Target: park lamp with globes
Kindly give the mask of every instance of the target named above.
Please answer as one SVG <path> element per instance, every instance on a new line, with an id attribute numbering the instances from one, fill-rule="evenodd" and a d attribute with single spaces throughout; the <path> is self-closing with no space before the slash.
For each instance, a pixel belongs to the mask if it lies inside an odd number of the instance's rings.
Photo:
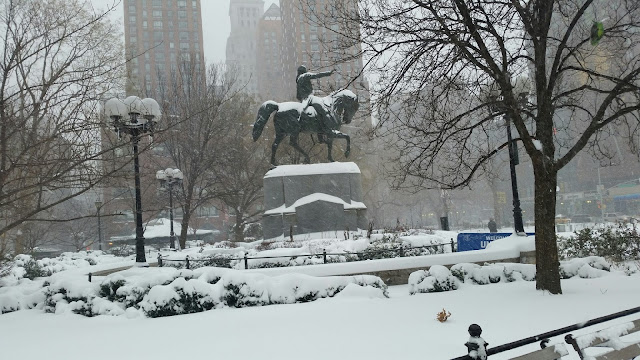
<path id="1" fill-rule="evenodd" d="M 156 179 L 158 179 L 162 187 L 168 190 L 169 194 L 169 202 L 170 224 L 170 248 L 175 250 L 175 237 L 173 219 L 173 190 L 174 186 L 178 186 L 182 183 L 183 177 L 183 173 L 178 169 L 166 168 L 168 169 L 157 171 L 156 175 Z"/>
<path id="2" fill-rule="evenodd" d="M 111 120 L 110 124 L 119 137 L 124 133 L 130 136 L 133 147 L 135 189 L 136 227 L 136 266 L 141 267 L 147 267 L 144 249 L 144 231 L 142 225 L 142 212 L 141 197 L 140 174 L 138 152 L 138 144 L 141 136 L 148 133 L 152 135 L 161 116 L 160 108 L 157 102 L 153 99 L 149 98 L 141 99 L 135 96 L 130 96 L 123 100 L 116 98 L 109 99 L 104 105 L 104 114 Z"/>

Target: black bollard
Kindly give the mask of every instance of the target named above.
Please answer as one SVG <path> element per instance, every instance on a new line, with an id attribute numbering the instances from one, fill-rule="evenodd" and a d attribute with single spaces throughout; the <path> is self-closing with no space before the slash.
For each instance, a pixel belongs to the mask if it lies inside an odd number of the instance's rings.
<path id="1" fill-rule="evenodd" d="M 476 324 L 469 325 L 468 331 L 470 336 L 469 341 L 465 345 L 468 350 L 468 356 L 475 360 L 487 360 L 487 353 L 486 349 L 488 345 L 488 343 L 484 341 L 484 339 L 480 337 L 482 330 L 480 326 Z"/>

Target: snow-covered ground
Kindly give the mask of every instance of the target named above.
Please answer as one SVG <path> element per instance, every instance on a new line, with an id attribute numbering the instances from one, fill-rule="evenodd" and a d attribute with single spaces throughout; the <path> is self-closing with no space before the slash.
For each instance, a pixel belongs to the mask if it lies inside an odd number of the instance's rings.
<path id="1" fill-rule="evenodd" d="M 458 290 L 444 292 L 409 295 L 410 285 L 393 286 L 388 289 L 389 298 L 383 297 L 378 289 L 349 285 L 334 297 L 302 303 L 240 308 L 220 307 L 200 313 L 156 318 L 144 317 L 141 312 L 130 312 L 123 316 L 98 316 L 90 318 L 64 311 L 54 314 L 45 313 L 42 309 L 22 310 L 0 315 L 0 349 L 3 359 L 80 359 L 147 358 L 157 360 L 181 358 L 252 359 L 448 359 L 466 354 L 467 327 L 475 322 L 483 328 L 483 337 L 492 347 L 640 305 L 640 273 L 626 276 L 620 267 L 609 272 L 598 271 L 599 277 L 562 279 L 563 295 L 554 296 L 535 290 L 535 282 L 521 281 L 483 285 L 475 285 L 470 282 L 461 283 Z M 262 283 L 276 283 L 283 275 L 289 281 L 304 279 L 303 275 L 290 276 L 294 273 L 305 273 L 309 276 L 327 275 L 326 271 L 347 271 L 355 266 L 364 266 L 372 270 L 425 262 L 450 261 L 459 255 L 459 262 L 471 262 L 491 253 L 512 252 L 531 249 L 533 238 L 513 237 L 495 241 L 486 250 L 455 254 L 441 254 L 411 258 L 386 259 L 356 263 L 317 265 L 244 271 L 224 270 L 253 277 Z M 77 268 L 60 271 L 51 279 L 83 285 L 86 281 L 85 273 L 91 269 L 123 264 L 117 258 L 94 256 L 95 266 L 76 259 L 69 260 Z M 536 343 L 505 353 L 494 355 L 489 359 L 506 359 L 540 348 Z M 640 318 L 640 314 L 572 333 L 577 335 Z M 150 268 L 130 272 L 129 278 L 139 277 L 149 270 L 151 277 L 179 270 Z M 444 309 L 452 315 L 444 324 L 436 320 L 436 314 Z M 0 287 L 0 295 L 10 293 L 17 280 Z M 359 244 L 350 242 L 349 249 L 359 249 Z M 570 356 L 562 359 L 579 359 L 571 350 Z M 563 342 L 561 335 L 551 343 Z M 93 282 L 99 282 L 107 278 L 97 277 Z M 412 242 L 420 243 L 420 239 L 410 238 Z M 288 251 L 292 249 L 277 249 L 272 251 Z"/>
<path id="2" fill-rule="evenodd" d="M 451 292 L 408 295 L 408 286 L 391 286 L 389 299 L 371 298 L 365 293 L 346 294 L 309 303 L 236 309 L 226 308 L 194 314 L 152 319 L 102 316 L 89 319 L 79 315 L 47 315 L 40 310 L 29 310 L 0 315 L 0 345 L 3 359 L 75 359 L 110 360 L 114 358 L 167 360 L 180 359 L 351 359 L 385 360 L 394 359 L 447 359 L 466 354 L 464 344 L 468 339 L 467 328 L 473 322 L 483 327 L 483 337 L 491 347 L 607 314 L 638 306 L 640 297 L 640 277 L 628 277 L 618 274 L 595 279 L 576 279 L 562 280 L 564 295 L 553 296 L 535 290 L 535 282 L 520 282 L 479 286 L 470 285 Z M 509 353 L 494 355 L 490 359 L 508 359 L 519 353 L 536 350 L 538 345 L 534 344 Z M 442 324 L 436 320 L 436 314 L 444 308 L 453 315 Z M 575 354 L 567 359 L 579 359 Z M 615 324 L 626 321 L 620 318 Z"/>

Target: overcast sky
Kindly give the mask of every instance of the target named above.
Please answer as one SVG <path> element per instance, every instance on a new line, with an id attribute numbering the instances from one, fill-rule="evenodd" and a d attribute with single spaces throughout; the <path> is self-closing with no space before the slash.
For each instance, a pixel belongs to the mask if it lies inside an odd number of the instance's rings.
<path id="1" fill-rule="evenodd" d="M 229 8 L 230 0 L 201 0 L 203 31 L 204 53 L 207 63 L 219 63 L 225 61 L 226 42 L 230 32 Z M 91 0 L 96 6 L 104 8 L 108 4 L 119 3 L 117 9 L 113 14 L 113 18 L 122 23 L 123 19 L 122 0 Z M 265 10 L 274 3 L 278 4 L 279 0 L 265 0 Z"/>

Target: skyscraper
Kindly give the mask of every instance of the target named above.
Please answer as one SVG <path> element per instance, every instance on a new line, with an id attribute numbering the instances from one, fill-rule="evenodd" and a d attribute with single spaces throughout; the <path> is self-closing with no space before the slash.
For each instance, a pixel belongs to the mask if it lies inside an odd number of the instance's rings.
<path id="1" fill-rule="evenodd" d="M 254 95 L 258 94 L 257 63 L 257 38 L 256 34 L 259 22 L 264 12 L 264 1 L 260 0 L 230 0 L 229 14 L 231 22 L 231 29 L 229 37 L 227 41 L 226 56 L 226 63 L 230 69 L 237 71 L 238 79 L 238 84 L 243 87 L 245 92 Z"/>
<path id="2" fill-rule="evenodd" d="M 347 39 L 342 36 L 346 31 L 345 24 L 335 21 L 332 14 L 336 7 L 336 0 L 317 0 L 313 3 L 299 0 L 280 0 L 281 13 L 283 30 L 283 69 L 285 73 L 285 79 L 291 93 L 295 94 L 295 82 L 298 65 L 304 65 L 312 71 L 324 71 L 335 69 L 335 74 L 318 82 L 318 89 L 319 95 L 325 95 L 331 91 L 347 87 L 352 88 L 360 97 L 368 99 L 368 87 L 364 81 L 350 82 L 363 70 L 363 63 L 360 54 L 360 43 L 356 42 L 348 46 Z M 348 8 L 344 3 L 352 3 L 353 9 L 357 8 L 357 1 L 353 0 L 340 1 L 341 10 Z"/>
<path id="3" fill-rule="evenodd" d="M 124 0 L 125 53 L 128 60 L 127 67 L 127 93 L 143 97 L 147 96 L 160 98 L 163 91 L 171 82 L 172 77 L 176 75 L 181 64 L 190 63 L 204 72 L 203 33 L 202 29 L 200 0 Z"/>
<path id="4" fill-rule="evenodd" d="M 295 98 L 295 92 L 291 92 L 285 81 L 285 72 L 283 60 L 283 30 L 280 9 L 276 4 L 272 4 L 260 19 L 258 23 L 257 33 L 256 64 L 258 87 L 258 100 L 262 101 L 267 100 L 272 100 L 280 102 L 285 101 L 290 101 Z"/>

